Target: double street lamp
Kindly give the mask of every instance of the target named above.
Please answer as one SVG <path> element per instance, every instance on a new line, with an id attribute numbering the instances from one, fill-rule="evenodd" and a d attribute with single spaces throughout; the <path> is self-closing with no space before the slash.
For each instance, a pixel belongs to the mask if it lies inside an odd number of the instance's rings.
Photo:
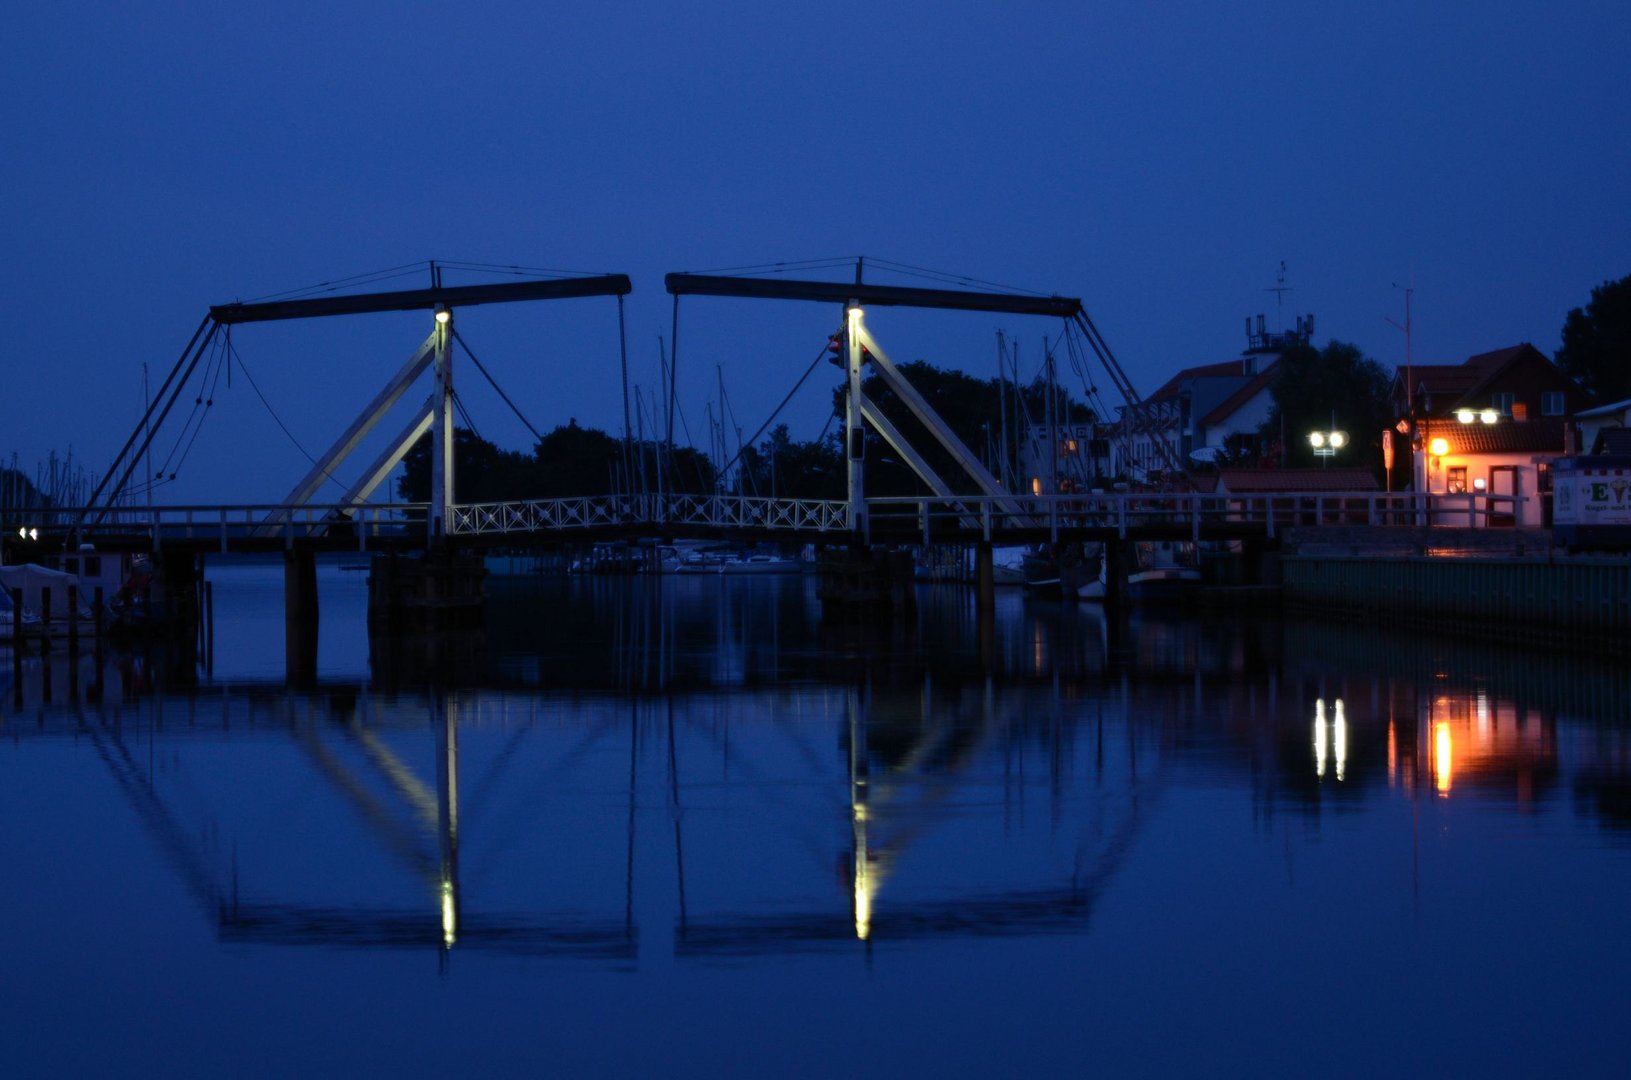
<path id="1" fill-rule="evenodd" d="M 1322 466 L 1340 449 L 1347 444 L 1348 437 L 1345 432 L 1338 430 L 1316 431 L 1309 433 L 1308 438 L 1313 450 L 1314 455 L 1322 459 Z"/>

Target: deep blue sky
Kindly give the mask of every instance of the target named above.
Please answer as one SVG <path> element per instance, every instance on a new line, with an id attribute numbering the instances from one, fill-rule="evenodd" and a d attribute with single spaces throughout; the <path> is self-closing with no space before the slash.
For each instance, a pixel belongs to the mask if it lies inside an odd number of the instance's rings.
<path id="1" fill-rule="evenodd" d="M 630 273 L 629 340 L 636 382 L 656 386 L 657 335 L 670 332 L 664 272 L 860 254 L 1081 298 L 1143 391 L 1180 366 L 1236 354 L 1248 313 L 1273 312 L 1276 267 L 1288 264 L 1287 312 L 1316 312 L 1320 338 L 1351 340 L 1390 366 L 1403 360 L 1401 283 L 1414 283 L 1417 360 L 1451 361 L 1527 339 L 1553 352 L 1564 315 L 1602 281 L 1631 273 L 1631 116 L 1623 83 L 1631 14 L 1622 4 L 843 3 L 373 5 L 49 4 L 11 10 L 0 90 L 8 149 L 0 161 L 10 319 L 5 451 L 27 468 L 54 448 L 101 468 L 140 413 L 142 362 L 161 378 L 208 306 L 428 258 Z M 534 423 L 620 426 L 615 307 L 601 300 L 467 311 L 460 329 Z M 373 317 L 242 329 L 234 338 L 261 390 L 307 449 L 318 451 L 425 336 L 424 316 Z M 815 354 L 838 315 L 818 306 L 694 300 L 681 309 L 682 403 L 698 442 L 721 364 L 738 423 L 752 432 Z M 163 499 L 278 499 L 306 464 L 238 376 Z M 892 355 L 990 372 L 998 324 L 1022 340 L 1033 365 L 1048 324 L 877 311 L 871 328 Z M 530 439 L 466 365 L 458 377 L 483 435 L 518 448 Z M 788 413 L 795 436 L 813 438 L 825 418 L 826 379 Z"/>

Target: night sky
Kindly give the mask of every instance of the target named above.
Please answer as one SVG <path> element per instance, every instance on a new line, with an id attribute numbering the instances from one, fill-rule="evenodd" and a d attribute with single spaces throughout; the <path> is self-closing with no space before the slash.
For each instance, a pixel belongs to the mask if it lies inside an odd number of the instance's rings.
<path id="1" fill-rule="evenodd" d="M 1631 273 L 1631 116 L 1624 84 L 1631 9 L 1621 4 L 843 3 L 814 4 L 272 4 L 13 5 L 0 81 L 7 149 L 1 160 L 10 356 L 2 450 L 28 472 L 53 449 L 100 471 L 141 413 L 143 363 L 156 386 L 209 306 L 433 259 L 631 275 L 627 332 L 633 379 L 651 392 L 673 312 L 662 274 L 857 255 L 1081 299 L 1143 392 L 1179 367 L 1238 354 L 1248 314 L 1276 315 L 1275 273 L 1287 264 L 1283 317 L 1315 312 L 1319 340 L 1346 339 L 1389 366 L 1404 361 L 1404 285 L 1414 286 L 1415 359 L 1446 363 L 1525 340 L 1553 353 L 1564 316 L 1602 282 Z M 206 394 L 216 405 L 159 501 L 276 501 L 291 487 L 317 453 L 426 336 L 422 313 L 240 328 L 233 338 L 245 366 Z M 599 299 L 465 311 L 459 330 L 537 428 L 578 421 L 621 430 L 616 305 Z M 681 404 L 693 441 L 704 446 L 721 372 L 735 424 L 751 435 L 818 352 L 840 313 L 819 305 L 693 299 L 680 307 Z M 877 310 L 870 328 L 891 355 L 992 374 L 998 327 L 1019 340 L 1029 375 L 1057 323 Z M 467 364 L 456 377 L 479 432 L 520 449 L 531 437 Z M 820 433 L 833 380 L 825 369 L 784 416 L 797 439 Z M 422 268 L 372 288 L 426 285 Z M 931 284 L 877 269 L 878 282 Z M 449 273 L 449 284 L 497 279 Z"/>

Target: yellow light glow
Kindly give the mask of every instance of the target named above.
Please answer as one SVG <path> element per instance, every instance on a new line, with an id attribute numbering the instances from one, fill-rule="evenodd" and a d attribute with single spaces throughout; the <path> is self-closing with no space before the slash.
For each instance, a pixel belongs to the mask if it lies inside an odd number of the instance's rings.
<path id="1" fill-rule="evenodd" d="M 456 916 L 453 893 L 452 882 L 444 881 L 441 886 L 441 916 L 444 946 L 450 948 L 454 945 L 456 938 Z"/>
<path id="2" fill-rule="evenodd" d="M 1462 424 L 1470 424 L 1474 422 L 1475 416 L 1474 411 L 1470 409 L 1458 409 L 1455 414 L 1457 421 Z"/>
<path id="3" fill-rule="evenodd" d="M 857 939 L 864 941 L 870 937 L 871 909 L 872 900 L 868 874 L 863 868 L 858 866 L 855 876 L 854 896 L 855 912 L 855 928 Z"/>
<path id="4" fill-rule="evenodd" d="M 1322 448 L 1325 444 L 1326 438 L 1325 433 L 1316 431 L 1309 434 L 1309 440 L 1312 446 L 1316 448 Z"/>
<path id="5" fill-rule="evenodd" d="M 1493 409 L 1485 409 L 1480 413 L 1480 418 L 1484 424 L 1492 424 L 1496 423 L 1499 417 L 1499 413 Z"/>
<path id="6" fill-rule="evenodd" d="M 1041 492 L 1041 482 L 1039 477 L 1033 477 L 1031 480 L 1031 493 L 1035 496 L 1040 496 Z"/>
<path id="7" fill-rule="evenodd" d="M 1332 448 L 1339 449 L 1345 445 L 1347 438 L 1345 432 L 1335 431 L 1330 434 L 1329 441 Z"/>
<path id="8" fill-rule="evenodd" d="M 440 324 L 445 324 L 449 322 L 451 318 L 451 312 L 444 308 L 440 308 L 435 313 L 435 321 Z"/>
<path id="9" fill-rule="evenodd" d="M 1449 726 L 1446 722 L 1438 722 L 1435 727 L 1435 750 L 1434 761 L 1436 790 L 1441 794 L 1447 794 L 1451 789 L 1453 769 L 1453 751 L 1451 734 Z"/>
<path id="10" fill-rule="evenodd" d="M 1433 438 L 1430 442 L 1429 446 L 1431 455 L 1443 457 L 1448 451 L 1448 444 L 1446 439 L 1442 438 Z"/>

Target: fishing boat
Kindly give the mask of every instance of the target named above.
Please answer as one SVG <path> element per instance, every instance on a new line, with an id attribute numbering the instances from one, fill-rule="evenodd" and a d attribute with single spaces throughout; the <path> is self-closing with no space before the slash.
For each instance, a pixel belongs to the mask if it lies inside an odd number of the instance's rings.
<path id="1" fill-rule="evenodd" d="M 1082 588 L 1097 578 L 1102 561 L 1097 545 L 1074 543 L 1057 545 L 1043 544 L 1024 554 L 1022 563 L 1025 587 L 1032 595 L 1049 598 L 1076 598 Z"/>
<path id="2" fill-rule="evenodd" d="M 1156 602 L 1163 601 L 1176 602 L 1191 598 L 1202 581 L 1196 544 L 1185 541 L 1144 541 L 1135 545 L 1135 566 L 1128 572 L 1126 594 L 1130 601 Z"/>

